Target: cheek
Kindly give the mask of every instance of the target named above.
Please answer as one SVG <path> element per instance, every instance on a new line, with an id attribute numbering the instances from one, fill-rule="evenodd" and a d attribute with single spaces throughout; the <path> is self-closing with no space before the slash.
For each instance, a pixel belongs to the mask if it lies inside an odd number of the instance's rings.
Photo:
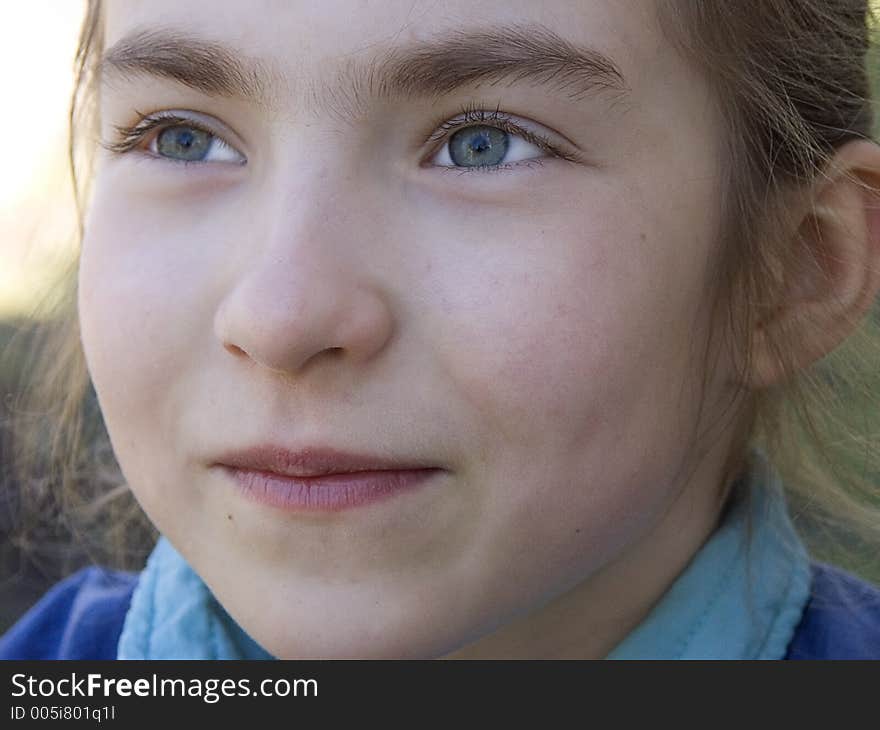
<path id="1" fill-rule="evenodd" d="M 98 378 L 105 373 L 104 365 L 113 365 L 109 369 L 128 378 L 151 382 L 156 378 L 168 382 L 171 370 L 161 371 L 180 363 L 200 346 L 200 324 L 205 316 L 210 316 L 211 299 L 205 272 L 211 270 L 208 258 L 217 246 L 212 244 L 217 233 L 208 209 L 195 208 L 170 211 L 138 200 L 115 171 L 99 176 L 85 232 L 79 275 L 79 301 L 84 343 L 92 355 Z"/>
<path id="2" fill-rule="evenodd" d="M 84 348 L 96 389 L 111 401 L 141 395 L 144 386 L 161 380 L 163 365 L 173 353 L 171 348 L 175 335 L 174 326 L 184 326 L 184 321 L 169 321 L 162 311 L 174 289 L 165 271 L 159 270 L 157 263 L 135 253 L 139 249 L 151 248 L 148 237 L 126 229 L 125 221 L 106 215 L 95 220 L 84 238 L 79 275 L 79 310 Z M 138 387 L 127 387 L 132 382 L 138 383 Z"/>
<path id="3" fill-rule="evenodd" d="M 553 217 L 530 216 L 504 239 L 508 255 L 495 257 L 443 292 L 448 316 L 445 369 L 475 426 L 472 444 L 496 485 L 485 511 L 493 517 L 492 549 L 515 551 L 523 547 L 522 535 L 528 533 L 542 546 L 542 558 L 557 549 L 556 564 L 596 558 L 641 526 L 667 497 L 674 466 L 683 453 L 694 413 L 690 387 L 696 382 L 699 322 L 707 259 L 711 254 L 701 219 L 695 215 L 684 225 L 654 212 L 623 191 L 591 192 L 578 208 Z"/>
<path id="4" fill-rule="evenodd" d="M 79 271 L 78 304 L 82 341 L 88 368 L 118 460 L 132 486 L 146 482 L 155 470 L 155 456 L 175 448 L 175 435 L 167 429 L 179 420 L 172 415 L 185 403 L 186 373 L 193 373 L 193 361 L 201 350 L 206 327 L 199 325 L 205 294 L 195 273 L 200 270 L 192 254 L 200 242 L 191 235 L 174 236 L 174 227 L 163 223 L 161 228 L 98 188 L 83 240 Z"/>
<path id="5" fill-rule="evenodd" d="M 484 257 L 480 268 L 441 277 L 449 284 L 443 295 L 448 335 L 446 369 L 498 448 L 543 444 L 562 450 L 599 427 L 605 430 L 636 415 L 635 411 L 656 407 L 684 377 L 687 351 L 703 285 L 704 241 L 692 234 L 691 252 L 684 252 L 676 231 L 664 229 L 663 220 L 632 215 L 633 206 L 615 202 L 626 197 L 591 193 L 588 204 L 554 217 L 533 216 L 504 238 L 505 255 Z"/>

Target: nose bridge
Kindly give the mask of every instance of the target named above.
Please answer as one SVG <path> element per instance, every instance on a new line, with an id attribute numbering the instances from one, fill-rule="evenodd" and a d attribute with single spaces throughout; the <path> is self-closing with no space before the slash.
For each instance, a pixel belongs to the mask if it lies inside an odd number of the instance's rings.
<path id="1" fill-rule="evenodd" d="M 277 195 L 267 196 L 267 201 L 257 209 L 255 218 L 260 239 L 256 248 L 259 252 L 259 264 L 275 268 L 285 262 L 290 268 L 323 266 L 332 262 L 339 264 L 347 260 L 352 253 L 351 231 L 347 230 L 351 222 L 351 210 L 344 205 L 345 196 L 333 185 L 327 182 L 328 175 L 321 168 L 307 175 L 298 174 L 296 184 L 282 184 Z"/>
<path id="2" fill-rule="evenodd" d="M 392 328 L 391 313 L 377 281 L 371 281 L 362 248 L 365 224 L 352 212 L 350 176 L 332 180 L 326 166 L 286 174 L 287 181 L 270 183 L 277 194 L 260 197 L 264 204 L 253 211 L 253 235 L 262 240 L 253 241 L 251 259 L 243 261 L 215 315 L 215 334 L 229 353 L 246 356 L 272 370 L 295 371 L 322 351 L 341 350 L 351 359 L 370 358 L 388 339 Z"/>
<path id="3" fill-rule="evenodd" d="M 345 168 L 350 164 L 344 154 L 337 150 L 332 152 L 323 147 L 320 155 L 313 152 L 322 143 L 313 135 L 305 135 L 294 144 L 282 140 L 271 163 L 266 165 L 266 170 L 252 197 L 253 203 L 262 219 L 263 236 L 268 247 L 279 245 L 285 250 L 293 242 L 309 240 L 297 233 L 316 225 L 336 227 L 346 219 L 337 215 L 330 215 L 337 209 L 346 209 L 340 204 L 348 198 L 351 202 L 349 190 L 352 180 L 351 172 Z"/>

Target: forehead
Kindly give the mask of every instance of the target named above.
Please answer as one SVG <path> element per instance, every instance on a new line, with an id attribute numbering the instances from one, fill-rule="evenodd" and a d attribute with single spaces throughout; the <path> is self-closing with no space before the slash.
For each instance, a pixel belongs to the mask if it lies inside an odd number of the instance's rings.
<path id="1" fill-rule="evenodd" d="M 105 4 L 106 29 L 111 38 L 133 26 L 158 23 L 193 26 L 220 31 L 255 49 L 265 46 L 267 51 L 303 58 L 356 51 L 368 44 L 421 38 L 422 34 L 445 28 L 533 19 L 570 33 L 572 37 L 604 43 L 609 49 L 621 41 L 631 47 L 647 41 L 655 29 L 655 3 L 649 0 L 545 0 L 541 2 L 500 0 L 441 0 L 364 0 L 355 4 L 349 0 L 300 1 L 274 0 L 185 0 L 108 0 Z"/>
<path id="2" fill-rule="evenodd" d="M 642 86 L 651 86 L 660 58 L 669 58 L 674 51 L 662 38 L 655 17 L 655 3 L 642 0 L 545 0 L 539 3 L 502 0 L 443 0 L 387 0 L 353 3 L 348 0 L 305 1 L 251 0 L 245 4 L 235 0 L 113 0 L 105 5 L 105 47 L 110 48 L 133 33 L 161 29 L 193 34 L 223 44 L 242 56 L 260 60 L 262 68 L 287 95 L 305 96 L 323 83 L 334 85 L 340 71 L 402 48 L 413 48 L 466 31 L 479 43 L 481 30 L 489 33 L 482 47 L 502 58 L 522 51 L 539 37 L 531 31 L 542 28 L 577 50 L 585 50 L 607 60 L 621 72 L 623 85 L 636 92 Z M 548 78 L 558 69 L 552 65 L 555 60 L 564 61 L 554 47 L 534 47 L 543 56 Z M 504 40 L 493 36 L 511 28 L 521 31 L 510 48 L 504 47 Z"/>

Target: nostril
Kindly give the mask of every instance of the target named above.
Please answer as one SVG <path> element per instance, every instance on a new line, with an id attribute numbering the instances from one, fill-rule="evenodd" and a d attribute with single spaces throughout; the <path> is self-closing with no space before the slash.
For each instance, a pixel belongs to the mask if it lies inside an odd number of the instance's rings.
<path id="1" fill-rule="evenodd" d="M 232 344 L 226 343 L 224 347 L 229 353 L 235 356 L 246 356 L 246 352 L 242 349 Z"/>

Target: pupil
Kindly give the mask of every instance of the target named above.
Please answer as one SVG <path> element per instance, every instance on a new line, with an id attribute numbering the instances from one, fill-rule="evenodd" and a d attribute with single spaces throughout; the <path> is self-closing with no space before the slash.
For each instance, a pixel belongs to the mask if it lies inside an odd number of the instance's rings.
<path id="1" fill-rule="evenodd" d="M 191 132 L 184 132 L 179 135 L 178 139 L 178 143 L 183 147 L 188 148 L 192 145 L 194 136 Z"/>
<path id="2" fill-rule="evenodd" d="M 487 138 L 485 134 L 481 134 L 477 139 L 476 144 L 472 145 L 472 149 L 476 152 L 482 152 L 491 147 L 491 144 Z"/>

